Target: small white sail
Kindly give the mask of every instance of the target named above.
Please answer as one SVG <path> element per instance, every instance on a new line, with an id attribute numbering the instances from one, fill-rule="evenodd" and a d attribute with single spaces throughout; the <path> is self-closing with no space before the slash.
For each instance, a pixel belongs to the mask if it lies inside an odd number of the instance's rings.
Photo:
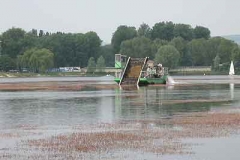
<path id="1" fill-rule="evenodd" d="M 231 63 L 229 71 L 229 75 L 234 75 L 235 73 L 233 63 L 233 61 L 231 61 Z"/>

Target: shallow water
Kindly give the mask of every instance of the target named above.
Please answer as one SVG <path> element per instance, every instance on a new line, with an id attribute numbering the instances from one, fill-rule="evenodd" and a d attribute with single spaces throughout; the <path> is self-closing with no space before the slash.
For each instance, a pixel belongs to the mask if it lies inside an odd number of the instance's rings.
<path id="1" fill-rule="evenodd" d="M 141 87 L 137 90 L 126 90 L 118 88 L 110 89 L 97 89 L 94 87 L 88 87 L 78 91 L 25 91 L 7 92 L 9 91 L 0 92 L 0 133 L 11 132 L 23 134 L 21 127 L 28 126 L 32 127 L 36 126 L 46 132 L 45 135 L 59 134 L 63 133 L 72 132 L 72 127 L 84 125 L 84 126 L 105 123 L 110 124 L 130 120 L 148 120 L 167 119 L 185 115 L 186 113 L 211 112 L 222 111 L 232 109 L 240 110 L 240 90 L 239 77 L 217 76 L 173 76 L 175 83 L 174 85 L 160 86 L 153 86 Z M 221 159 L 222 155 L 229 154 L 230 150 L 240 146 L 239 138 L 235 138 L 238 143 L 232 146 L 230 140 L 226 142 L 226 153 L 223 148 L 216 157 L 214 153 L 217 150 L 213 147 L 219 145 L 221 138 L 215 144 L 211 139 L 202 141 L 206 147 L 194 147 L 193 149 L 196 153 L 194 156 L 176 155 L 163 156 L 162 158 L 169 159 L 206 159 L 217 160 Z M 64 81 L 69 83 L 86 81 L 89 83 L 104 85 L 112 84 L 112 77 L 102 77 L 98 79 L 90 77 L 70 77 L 66 78 L 22 78 L 18 79 L 8 78 L 0 79 L 0 83 L 42 82 L 43 81 L 55 81 L 60 82 Z M 17 143 L 13 139 L 8 140 L 0 138 L 0 153 L 5 148 L 14 148 Z M 149 153 L 145 153 L 138 157 L 138 159 L 158 159 L 156 156 Z M 232 159 L 236 156 L 239 160 L 240 154 L 233 152 Z M 34 135 L 28 135 L 28 138 L 34 137 Z M 132 154 L 129 158 L 122 159 L 131 159 Z"/>

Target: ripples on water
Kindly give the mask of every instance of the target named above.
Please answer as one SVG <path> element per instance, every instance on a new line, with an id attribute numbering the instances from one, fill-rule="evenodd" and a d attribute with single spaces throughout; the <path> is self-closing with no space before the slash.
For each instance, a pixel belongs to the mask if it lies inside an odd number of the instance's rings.
<path id="1" fill-rule="evenodd" d="M 5 132 L 9 129 L 17 132 L 19 126 L 37 126 L 43 128 L 48 132 L 52 130 L 54 134 L 59 133 L 71 132 L 72 127 L 82 125 L 92 125 L 103 123 L 109 124 L 129 120 L 148 120 L 167 119 L 183 115 L 187 113 L 207 112 L 239 107 L 240 89 L 239 78 L 237 75 L 234 79 L 226 76 L 188 76 L 184 77 L 173 77 L 176 83 L 175 85 L 167 86 L 155 86 L 141 87 L 137 90 L 126 90 L 117 88 L 111 89 L 98 89 L 89 87 L 78 91 L 34 91 L 0 92 L 0 131 Z M 63 81 L 71 83 L 76 82 L 80 83 L 85 82 L 102 85 L 113 84 L 113 77 L 102 77 L 98 79 L 94 79 L 91 77 L 70 77 L 66 78 L 6 78 L 0 79 L 0 83 L 14 83 L 52 81 Z M 0 151 L 8 146 L 4 140 L 0 138 Z M 154 157 L 152 154 L 146 153 L 147 157 Z M 66 131 L 63 126 L 67 127 Z"/>

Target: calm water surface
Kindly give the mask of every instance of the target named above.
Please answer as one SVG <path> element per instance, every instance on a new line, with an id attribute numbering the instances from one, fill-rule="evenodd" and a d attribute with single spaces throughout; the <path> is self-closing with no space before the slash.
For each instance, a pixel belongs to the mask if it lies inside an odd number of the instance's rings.
<path id="1" fill-rule="evenodd" d="M 240 106 L 240 85 L 238 76 L 233 77 L 225 76 L 174 76 L 175 85 L 161 86 L 155 86 L 141 87 L 137 90 L 111 89 L 98 89 L 89 87 L 79 91 L 36 91 L 0 92 L 0 132 L 8 129 L 12 129 L 19 125 L 52 126 L 56 128 L 62 126 L 70 126 L 86 124 L 107 123 L 111 123 L 123 120 L 156 119 L 169 118 L 190 112 L 204 112 L 221 110 L 234 108 L 238 109 Z M 216 151 L 213 147 L 220 145 L 220 141 L 209 140 L 205 142 L 207 146 L 196 149 L 196 155 L 189 157 L 165 157 L 171 159 L 200 159 L 213 160 L 225 159 L 223 155 L 229 154 L 231 149 L 233 159 L 239 159 L 240 155 L 237 151 L 233 152 L 235 147 L 240 147 L 240 139 L 236 138 L 238 143 L 231 145 L 234 140 L 230 139 L 225 141 L 227 147 L 224 153 L 224 148 L 215 156 Z M 92 78 L 67 77 L 69 78 L 7 78 L 0 79 L 0 83 L 38 82 L 45 81 L 69 81 L 69 83 L 79 81 L 88 81 L 89 83 L 112 84 L 112 77 L 103 77 L 94 82 Z"/>

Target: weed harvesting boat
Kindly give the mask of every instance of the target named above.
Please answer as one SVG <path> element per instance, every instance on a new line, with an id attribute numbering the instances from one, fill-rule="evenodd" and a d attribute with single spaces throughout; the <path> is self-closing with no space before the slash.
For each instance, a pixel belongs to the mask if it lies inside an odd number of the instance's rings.
<path id="1" fill-rule="evenodd" d="M 148 57 L 142 58 L 134 58 L 119 54 L 115 54 L 115 67 L 117 70 L 114 81 L 118 83 L 120 85 L 135 85 L 140 86 L 152 84 L 165 84 L 167 83 L 168 75 L 168 68 L 164 67 L 163 68 L 161 64 L 154 65 L 154 62 L 150 60 L 149 59 Z"/>

